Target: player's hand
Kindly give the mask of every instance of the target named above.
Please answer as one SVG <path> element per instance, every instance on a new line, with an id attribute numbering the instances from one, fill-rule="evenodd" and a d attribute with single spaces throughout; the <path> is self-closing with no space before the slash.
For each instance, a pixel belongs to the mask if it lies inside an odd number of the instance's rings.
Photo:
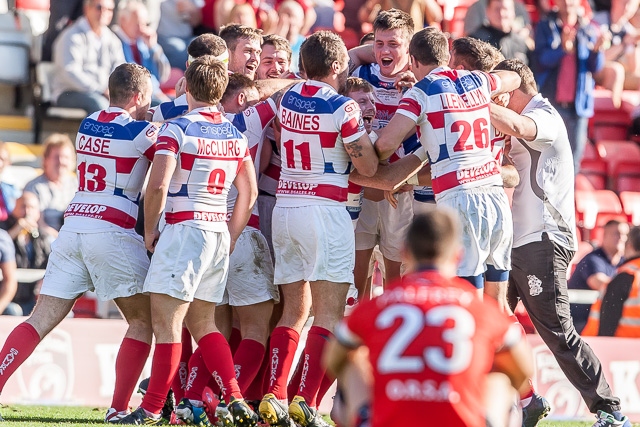
<path id="1" fill-rule="evenodd" d="M 178 97 L 186 93 L 186 80 L 184 76 L 183 75 L 176 83 L 175 87 L 176 97 Z"/>
<path id="2" fill-rule="evenodd" d="M 157 45 L 157 33 L 150 27 L 146 26 L 142 28 L 141 27 L 140 33 L 144 43 L 145 43 L 147 47 L 151 49 L 152 48 Z"/>
<path id="3" fill-rule="evenodd" d="M 397 193 L 387 190 L 384 191 L 384 196 L 385 198 L 394 209 L 397 209 L 398 203 L 397 197 Z"/>
<path id="4" fill-rule="evenodd" d="M 235 249 L 236 239 L 231 239 L 230 242 L 230 249 L 229 254 L 233 253 L 234 249 Z"/>
<path id="5" fill-rule="evenodd" d="M 494 103 L 498 105 L 506 108 L 508 106 L 510 99 L 510 94 L 508 93 L 503 93 L 493 97 L 492 100 Z"/>
<path id="6" fill-rule="evenodd" d="M 156 244 L 157 244 L 160 234 L 159 230 L 156 228 L 151 232 L 146 232 L 144 238 L 145 246 L 148 251 L 152 253 L 154 253 Z"/>
<path id="7" fill-rule="evenodd" d="M 395 80 L 394 85 L 398 91 L 402 91 L 402 90 L 411 88 L 417 81 L 414 74 L 410 71 L 405 71 L 397 75 Z"/>

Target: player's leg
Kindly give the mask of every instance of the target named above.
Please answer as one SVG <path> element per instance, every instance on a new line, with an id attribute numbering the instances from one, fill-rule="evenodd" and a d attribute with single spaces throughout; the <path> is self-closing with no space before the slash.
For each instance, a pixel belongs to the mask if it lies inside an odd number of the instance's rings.
<path id="1" fill-rule="evenodd" d="M 151 347 L 152 335 L 150 308 L 150 299 L 148 295 L 137 294 L 130 297 L 116 298 L 114 301 L 129 326 L 120 347 L 116 360 L 115 367 L 116 371 L 114 392 L 111 404 L 111 408 L 117 413 L 125 413 L 129 406 L 129 401 L 149 355 Z"/>
<path id="2" fill-rule="evenodd" d="M 386 201 L 381 202 L 379 219 L 380 223 L 380 240 L 379 247 L 384 258 L 385 274 L 385 283 L 388 284 L 399 278 L 401 274 L 403 241 L 407 230 L 410 225 L 413 218 L 413 196 L 412 191 L 398 194 L 397 201 L 398 203 L 395 209 Z"/>
<path id="3" fill-rule="evenodd" d="M 232 307 L 228 303 L 228 297 L 225 293 L 225 298 L 221 304 L 216 305 L 215 316 L 215 320 L 216 326 L 222 335 L 229 341 L 232 333 L 233 325 L 233 311 Z"/>
<path id="4" fill-rule="evenodd" d="M 372 254 L 374 248 L 377 243 L 379 234 L 379 222 L 378 213 L 380 202 L 373 201 L 363 197 L 361 211 L 355 231 L 355 257 L 354 280 L 355 287 L 358 291 L 358 300 L 367 300 L 371 298 L 371 284 L 369 272 L 369 268 Z"/>
<path id="5" fill-rule="evenodd" d="M 577 334 L 570 315 L 566 278 L 567 267 L 574 253 L 550 240 L 545 232 L 541 241 L 514 248 L 512 254 L 512 271 L 513 281 L 536 329 L 551 351 L 567 378 L 581 394 L 591 413 L 601 410 L 622 420 L 620 410 L 620 400 L 613 395 L 603 373 L 599 359 L 587 343 Z"/>
<path id="6" fill-rule="evenodd" d="M 358 291 L 358 301 L 370 300 L 371 296 L 371 282 L 369 274 L 371 258 L 372 256 L 374 247 L 373 246 L 369 249 L 359 250 L 355 250 L 355 257 L 354 280 L 356 288 Z"/>
<path id="7" fill-rule="evenodd" d="M 513 222 L 508 199 L 502 189 L 488 189 L 487 198 L 487 204 L 485 210 L 485 216 L 488 222 L 489 238 L 487 242 L 489 246 L 489 256 L 486 262 L 485 283 L 484 293 L 496 300 L 501 310 L 510 316 L 514 315 L 509 307 L 507 296 L 509 273 L 511 266 L 511 253 L 513 237 Z"/>
<path id="8" fill-rule="evenodd" d="M 241 391 L 244 392 L 249 386 L 259 371 L 265 352 L 265 345 L 269 336 L 269 326 L 268 321 L 273 310 L 273 300 L 268 300 L 256 304 L 234 307 L 239 316 L 242 339 L 234 358 L 238 376 L 238 381 Z"/>

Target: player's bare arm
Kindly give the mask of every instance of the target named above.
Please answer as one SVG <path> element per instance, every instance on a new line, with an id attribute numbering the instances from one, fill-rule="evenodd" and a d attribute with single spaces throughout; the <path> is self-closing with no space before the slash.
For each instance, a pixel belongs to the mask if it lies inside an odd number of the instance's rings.
<path id="1" fill-rule="evenodd" d="M 375 148 L 379 158 L 382 159 L 388 159 L 408 136 L 416 132 L 416 122 L 406 116 L 399 114 L 395 114 L 387 126 L 377 132 L 379 136 L 378 140 L 376 141 Z"/>
<path id="2" fill-rule="evenodd" d="M 300 81 L 301 80 L 283 79 L 265 79 L 261 80 L 256 80 L 256 87 L 258 90 L 260 96 L 260 100 L 264 100 L 270 97 L 275 93 L 285 88 L 287 88 Z"/>
<path id="3" fill-rule="evenodd" d="M 400 159 L 392 164 L 384 163 L 379 164 L 378 169 L 375 175 L 371 177 L 365 177 L 356 170 L 351 173 L 349 180 L 354 183 L 362 186 L 384 190 L 392 190 L 415 173 L 422 168 L 423 162 L 417 156 L 409 155 Z"/>
<path id="4" fill-rule="evenodd" d="M 494 71 L 491 73 L 500 78 L 501 83 L 500 87 L 493 95 L 510 92 L 519 88 L 521 84 L 521 79 L 519 75 L 512 71 L 499 70 L 501 71 Z"/>
<path id="5" fill-rule="evenodd" d="M 345 149 L 350 157 L 354 167 L 359 171 L 362 176 L 369 177 L 375 175 L 378 167 L 378 156 L 367 134 L 363 134 L 362 136 L 353 142 L 344 144 Z"/>
<path id="6" fill-rule="evenodd" d="M 245 227 L 251 215 L 252 210 L 258 195 L 257 180 L 254 170 L 255 170 L 252 159 L 249 158 L 244 160 L 233 183 L 236 187 L 238 191 L 238 195 L 228 225 L 231 241 L 231 247 L 230 252 L 233 252 L 235 243 Z"/>
<path id="7" fill-rule="evenodd" d="M 334 337 L 332 337 L 327 345 L 327 347 L 323 354 L 323 364 L 329 373 L 337 377 L 339 377 L 348 361 L 349 353 L 355 349 L 348 348 L 342 344 Z"/>
<path id="8" fill-rule="evenodd" d="M 537 127 L 535 121 L 529 117 L 520 115 L 509 109 L 493 104 L 490 104 L 491 119 L 491 124 L 498 130 L 506 135 L 510 135 L 529 141 L 535 140 L 537 135 Z"/>
<path id="9" fill-rule="evenodd" d="M 177 164 L 176 159 L 172 156 L 156 154 L 150 172 L 145 196 L 144 207 L 145 222 L 144 226 L 145 230 L 145 234 L 144 239 L 147 250 L 153 252 L 159 236 L 158 223 L 166 203 L 167 196 L 169 185 Z"/>
<path id="10" fill-rule="evenodd" d="M 351 73 L 358 67 L 362 65 L 372 64 L 376 62 L 375 55 L 373 50 L 373 46 L 369 45 L 364 45 L 362 46 L 358 46 L 353 48 L 348 51 L 349 55 L 349 73 Z"/>
<path id="11" fill-rule="evenodd" d="M 261 174 L 265 172 L 269 165 L 272 153 L 273 153 L 273 148 L 271 143 L 268 138 L 265 137 L 261 145 L 259 156 L 260 162 L 259 173 Z"/>

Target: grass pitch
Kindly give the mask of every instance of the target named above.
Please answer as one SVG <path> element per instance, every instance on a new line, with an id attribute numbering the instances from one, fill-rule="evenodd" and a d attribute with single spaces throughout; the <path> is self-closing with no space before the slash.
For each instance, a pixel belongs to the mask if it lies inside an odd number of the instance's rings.
<path id="1" fill-rule="evenodd" d="M 103 420 L 107 408 L 68 407 L 60 406 L 32 406 L 10 405 L 0 407 L 0 412 L 6 421 L 0 424 L 15 427 L 37 427 L 41 426 L 58 427 L 85 426 L 105 425 Z M 539 424 L 540 427 L 590 427 L 594 422 L 555 421 L 544 421 Z M 640 424 L 634 424 L 634 427 L 640 427 Z"/>

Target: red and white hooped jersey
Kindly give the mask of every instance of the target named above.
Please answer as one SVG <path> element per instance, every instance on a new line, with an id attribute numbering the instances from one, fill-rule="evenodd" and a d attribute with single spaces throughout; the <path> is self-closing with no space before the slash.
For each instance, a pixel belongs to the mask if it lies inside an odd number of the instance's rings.
<path id="1" fill-rule="evenodd" d="M 275 197 L 276 194 L 281 171 L 281 159 L 277 144 L 275 140 L 275 133 L 272 127 L 268 127 L 266 133 L 266 138 L 265 143 L 271 144 L 272 148 L 271 154 L 268 165 L 260 176 L 258 184 L 258 189 Z"/>
<path id="2" fill-rule="evenodd" d="M 164 124 L 158 137 L 157 154 L 174 156 L 177 160 L 177 165 L 170 183 L 165 210 L 165 216 L 167 224 L 184 223 L 191 224 L 198 228 L 220 232 L 226 230 L 227 212 L 227 195 L 243 161 L 251 160 L 246 137 L 214 107 L 196 108 L 183 116 L 172 120 Z"/>
<path id="3" fill-rule="evenodd" d="M 486 186 L 501 186 L 500 166 L 492 153 L 490 130 L 490 116 L 489 105 L 493 93 L 499 89 L 500 81 L 497 76 L 479 71 L 453 70 L 446 67 L 441 67 L 434 70 L 407 92 L 401 101 L 397 113 L 404 115 L 416 122 L 419 129 L 419 138 L 427 153 L 431 167 L 433 191 L 438 197 L 448 191 Z"/>
<path id="4" fill-rule="evenodd" d="M 184 115 L 188 110 L 188 106 L 186 96 L 186 94 L 182 94 L 182 95 L 170 101 L 164 102 L 157 106 L 152 109 L 153 113 L 152 121 L 156 122 L 162 122 Z"/>
<path id="5" fill-rule="evenodd" d="M 249 108 L 242 112 L 235 114 L 225 114 L 225 117 L 247 138 L 248 144 L 248 148 L 254 163 L 256 177 L 259 177 L 260 159 L 258 154 L 261 150 L 265 135 L 267 129 L 275 117 L 277 109 L 274 101 L 270 98 Z M 234 208 L 238 193 L 234 185 L 232 185 L 227 198 L 227 207 L 229 216 Z M 253 208 L 251 216 L 247 225 L 259 229 L 259 216 L 257 202 Z"/>
<path id="6" fill-rule="evenodd" d="M 350 158 L 343 145 L 355 141 L 365 134 L 360 108 L 354 100 L 338 94 L 332 86 L 318 81 L 308 81 L 295 85 L 284 94 L 278 112 L 278 117 L 281 127 L 281 151 L 282 167 L 277 192 L 277 202 L 278 206 L 322 205 L 345 204 L 347 197 L 348 178 L 351 168 Z"/>
<path id="7" fill-rule="evenodd" d="M 137 220 L 140 195 L 147 171 L 154 155 L 158 128 L 146 121 L 135 121 L 125 110 L 110 106 L 108 109 L 93 113 L 82 121 L 76 138 L 78 190 L 65 212 L 64 229 L 77 232 L 102 232 L 115 229 L 134 229 Z"/>
<path id="8" fill-rule="evenodd" d="M 369 357 L 373 370 L 372 427 L 402 427 L 416 425 L 416 407 L 420 408 L 419 413 L 437 414 L 438 424 L 446 426 L 485 427 L 484 386 L 486 375 L 491 371 L 495 354 L 510 348 L 523 339 L 520 327 L 499 310 L 495 301 L 481 300 L 477 297 L 475 288 L 460 278 L 445 278 L 436 271 L 429 270 L 410 274 L 395 282 L 380 297 L 358 304 L 352 313 L 340 323 L 336 330 L 336 339 L 349 349 L 365 344 L 369 349 Z"/>

